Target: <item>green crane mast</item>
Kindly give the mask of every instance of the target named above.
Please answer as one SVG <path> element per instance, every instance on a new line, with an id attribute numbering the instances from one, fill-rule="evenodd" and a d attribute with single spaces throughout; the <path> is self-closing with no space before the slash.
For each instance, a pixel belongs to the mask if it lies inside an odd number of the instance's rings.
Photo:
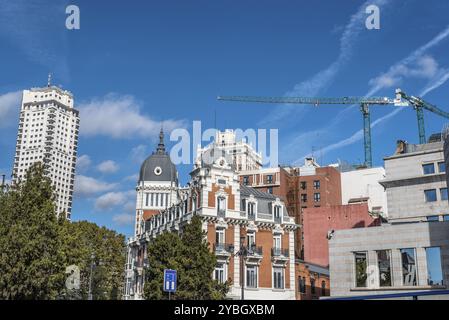
<path id="1" fill-rule="evenodd" d="M 426 143 L 425 127 L 424 120 L 424 114 L 423 109 L 425 109 L 436 114 L 445 118 L 449 119 L 449 113 L 448 113 L 429 103 L 422 99 L 423 98 L 413 96 L 409 96 L 404 92 L 400 89 L 396 89 L 396 101 L 403 99 L 409 102 L 413 107 L 416 110 L 418 126 L 419 138 L 419 143 L 422 144 Z"/>

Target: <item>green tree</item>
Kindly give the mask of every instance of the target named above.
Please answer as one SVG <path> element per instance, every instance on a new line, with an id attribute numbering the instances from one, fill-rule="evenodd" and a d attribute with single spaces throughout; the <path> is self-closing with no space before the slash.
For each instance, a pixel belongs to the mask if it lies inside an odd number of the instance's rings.
<path id="1" fill-rule="evenodd" d="M 124 236 L 106 228 L 97 226 L 96 224 L 85 221 L 74 222 L 62 221 L 60 223 L 61 227 L 60 232 L 62 239 L 61 252 L 64 258 L 64 266 L 76 265 L 80 269 L 81 283 L 79 294 L 83 299 L 88 299 L 89 284 L 91 268 L 91 264 L 93 264 L 92 281 L 92 287 L 93 299 L 97 300 L 120 299 L 124 281 L 125 249 L 126 245 Z M 65 296 L 71 298 L 72 296 L 70 292 L 65 291 Z"/>
<path id="2" fill-rule="evenodd" d="M 224 299 L 229 289 L 229 283 L 221 284 L 217 281 L 212 279 L 212 274 L 217 263 L 215 254 L 210 251 L 208 242 L 206 240 L 206 235 L 201 226 L 202 222 L 200 217 L 194 216 L 190 222 L 184 226 L 180 236 L 175 233 L 165 233 L 159 236 L 149 244 L 147 251 L 148 259 L 148 267 L 145 271 L 146 280 L 144 290 L 145 299 L 167 299 L 168 295 L 162 291 L 164 269 L 173 269 L 177 270 L 178 276 L 178 285 L 176 293 L 172 295 L 174 299 L 192 300 L 217 299 Z"/>
<path id="3" fill-rule="evenodd" d="M 92 274 L 93 299 L 120 299 L 124 280 L 125 250 L 125 236 L 86 221 L 72 223 L 66 220 L 64 214 L 57 220 L 54 204 L 54 192 L 51 186 L 51 182 L 44 174 L 44 167 L 39 163 L 34 165 L 28 170 L 25 180 L 17 183 L 4 193 L 0 192 L 0 299 L 87 299 L 92 254 L 94 254 L 94 270 Z M 76 265 L 80 270 L 81 290 L 67 290 L 65 282 L 69 275 L 65 273 L 67 266 Z"/>
<path id="4" fill-rule="evenodd" d="M 53 190 L 51 186 L 51 182 L 44 174 L 44 167 L 39 163 L 32 166 L 28 171 L 24 182 L 13 184 L 9 191 L 0 195 L 0 299 L 53 299 L 58 296 L 58 292 L 64 282 L 62 261 L 59 250 L 61 244 L 57 219 L 55 211 Z"/>

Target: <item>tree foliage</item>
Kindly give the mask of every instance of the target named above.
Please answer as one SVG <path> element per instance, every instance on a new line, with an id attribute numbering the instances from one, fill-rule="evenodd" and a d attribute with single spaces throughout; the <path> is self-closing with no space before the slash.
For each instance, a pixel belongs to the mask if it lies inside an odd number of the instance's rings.
<path id="1" fill-rule="evenodd" d="M 0 299 L 52 299 L 56 298 L 63 282 L 63 266 L 59 250 L 61 244 L 58 232 L 58 225 L 55 212 L 53 193 L 50 180 L 43 175 L 43 166 L 39 164 L 30 168 L 27 173 L 25 182 L 13 185 L 9 191 L 0 196 Z"/>
<path id="2" fill-rule="evenodd" d="M 212 274 L 217 263 L 215 254 L 210 251 L 208 242 L 206 240 L 205 233 L 201 228 L 202 223 L 200 217 L 194 216 L 189 224 L 185 225 L 180 235 L 173 233 L 163 233 L 150 243 L 147 250 L 148 260 L 148 266 L 145 271 L 145 280 L 144 294 L 146 299 L 167 299 L 168 295 L 162 289 L 164 269 L 172 269 L 177 270 L 178 280 L 177 292 L 171 296 L 174 299 L 187 300 L 224 299 L 229 289 L 229 283 L 221 284 L 217 281 L 212 279 Z"/>
<path id="3" fill-rule="evenodd" d="M 124 277 L 123 272 L 125 261 L 125 236 L 85 221 L 72 223 L 62 218 L 58 221 L 55 210 L 54 201 L 54 192 L 51 186 L 51 181 L 44 174 L 44 169 L 41 164 L 37 163 L 28 170 L 25 180 L 12 185 L 8 191 L 0 194 L 0 299 L 64 299 L 87 298 L 92 252 L 95 256 L 94 261 L 95 268 L 92 277 L 93 299 L 119 299 Z M 71 265 L 76 265 L 81 271 L 81 288 L 76 292 L 66 290 L 65 282 L 67 278 L 66 268 Z"/>

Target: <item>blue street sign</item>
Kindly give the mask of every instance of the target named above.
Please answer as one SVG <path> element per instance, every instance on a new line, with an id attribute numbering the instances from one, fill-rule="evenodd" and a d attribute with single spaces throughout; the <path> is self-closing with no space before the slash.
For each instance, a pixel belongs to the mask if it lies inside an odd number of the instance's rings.
<path id="1" fill-rule="evenodd" d="M 163 290 L 166 292 L 176 292 L 177 284 L 177 271 L 175 270 L 165 269 L 164 272 L 164 281 Z"/>

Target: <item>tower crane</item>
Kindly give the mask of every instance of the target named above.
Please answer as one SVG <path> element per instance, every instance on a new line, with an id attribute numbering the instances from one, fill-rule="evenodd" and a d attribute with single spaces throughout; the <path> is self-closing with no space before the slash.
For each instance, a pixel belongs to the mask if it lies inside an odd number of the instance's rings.
<path id="1" fill-rule="evenodd" d="M 423 100 L 422 98 L 413 96 L 409 96 L 404 92 L 400 89 L 396 89 L 396 100 L 394 100 L 399 102 L 402 98 L 403 99 L 409 102 L 413 107 L 416 111 L 418 124 L 419 138 L 419 143 L 422 144 L 426 143 L 425 127 L 424 122 L 424 114 L 423 109 L 425 109 L 443 117 L 449 119 L 449 113 L 444 111 L 433 105 Z"/>
<path id="2" fill-rule="evenodd" d="M 372 166 L 372 155 L 371 136 L 370 105 L 381 105 L 408 106 L 408 103 L 401 100 L 388 98 L 389 97 L 347 97 L 335 98 L 313 97 L 261 97 L 239 96 L 218 96 L 217 99 L 221 101 L 247 102 L 258 103 L 285 104 L 305 104 L 318 106 L 323 104 L 334 105 L 350 105 L 359 104 L 363 119 L 365 166 L 369 168 Z"/>

